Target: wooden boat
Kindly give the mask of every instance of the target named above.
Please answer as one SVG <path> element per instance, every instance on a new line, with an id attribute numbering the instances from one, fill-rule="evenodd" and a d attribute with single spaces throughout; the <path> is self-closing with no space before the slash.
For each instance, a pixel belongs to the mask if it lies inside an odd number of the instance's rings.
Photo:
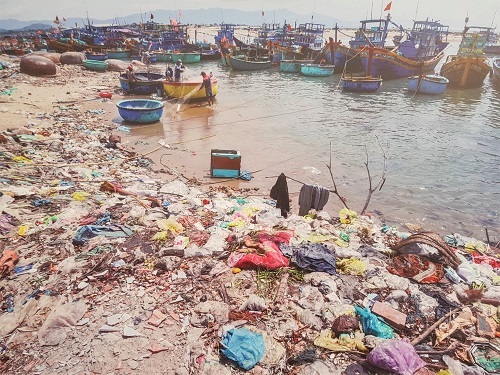
<path id="1" fill-rule="evenodd" d="M 264 61 L 254 60 L 248 60 L 243 56 L 233 57 L 235 56 L 228 55 L 229 61 L 229 65 L 232 69 L 240 71 L 253 71 L 269 69 L 272 65 L 272 62 L 268 60 Z"/>
<path id="2" fill-rule="evenodd" d="M 312 60 L 280 60 L 280 70 L 281 72 L 300 73 L 301 71 L 301 65 L 304 64 L 308 64 L 312 63 Z"/>
<path id="3" fill-rule="evenodd" d="M 422 94 L 433 95 L 438 95 L 443 93 L 449 82 L 448 78 L 435 74 L 430 75 L 423 75 L 408 77 L 408 90 L 411 92 L 417 92 Z"/>
<path id="4" fill-rule="evenodd" d="M 164 75 L 157 73 L 138 72 L 134 73 L 136 81 L 129 82 L 127 78 L 127 73 L 122 73 L 119 77 L 120 85 L 125 92 L 127 93 L 139 95 L 148 95 L 156 93 L 156 94 L 163 95 L 164 90 L 163 85 Z"/>
<path id="5" fill-rule="evenodd" d="M 108 63 L 104 61 L 90 60 L 84 60 L 83 63 L 83 65 L 86 69 L 94 71 L 106 71 L 108 68 Z"/>
<path id="6" fill-rule="evenodd" d="M 128 49 L 107 49 L 106 52 L 108 56 L 109 59 L 126 59 L 130 58 L 131 54 L 131 51 Z"/>
<path id="7" fill-rule="evenodd" d="M 174 52 L 172 55 L 172 61 L 175 62 L 180 59 L 181 60 L 183 64 L 188 64 L 200 62 L 201 58 L 201 56 L 199 52 Z"/>
<path id="8" fill-rule="evenodd" d="M 493 59 L 493 64 L 492 62 L 493 68 L 493 80 L 500 84 L 500 57 L 497 57 Z"/>
<path id="9" fill-rule="evenodd" d="M 3 47 L 0 51 L 5 54 L 12 56 L 22 56 L 28 53 L 30 53 L 25 49 L 24 49 L 13 47 Z"/>
<path id="10" fill-rule="evenodd" d="M 441 68 L 440 74 L 449 79 L 449 86 L 453 88 L 474 88 L 481 87 L 486 77 L 490 72 L 491 68 L 486 57 L 483 52 L 484 45 L 489 41 L 493 33 L 493 29 L 488 27 L 468 27 L 466 23 L 462 36 L 462 40 L 457 54 L 448 56 L 446 61 Z"/>
<path id="11" fill-rule="evenodd" d="M 155 51 L 151 53 L 156 56 L 156 61 L 159 62 L 165 62 L 172 61 L 171 58 L 172 58 L 172 54 L 170 54 L 165 51 Z"/>
<path id="12" fill-rule="evenodd" d="M 116 104 L 120 115 L 124 120 L 133 123 L 150 123 L 158 121 L 161 117 L 163 113 L 164 102 L 146 99 L 135 99 L 133 100 L 125 100 L 121 101 Z"/>
<path id="13" fill-rule="evenodd" d="M 384 48 L 368 46 L 363 49 L 359 52 L 361 62 L 367 75 L 378 76 L 385 80 L 395 79 L 418 75 L 434 70 L 436 66 L 443 57 L 443 49 L 449 44 L 440 37 L 447 34 L 447 27 L 435 21 L 414 21 L 414 25 L 412 31 L 408 34 L 406 39 L 400 43 L 398 47 L 390 51 Z"/>
<path id="14" fill-rule="evenodd" d="M 201 61 L 216 61 L 220 59 L 221 59 L 221 52 L 217 50 L 212 50 L 208 51 L 203 51 L 200 53 L 200 57 Z"/>
<path id="15" fill-rule="evenodd" d="M 100 52 L 87 51 L 86 54 L 86 58 L 89 60 L 103 61 L 107 59 L 108 57 L 106 53 Z"/>
<path id="16" fill-rule="evenodd" d="M 341 87 L 343 92 L 371 93 L 375 92 L 379 89 L 382 84 L 383 80 L 379 77 L 370 77 L 372 76 L 358 77 L 354 76 L 351 74 L 343 74 L 341 78 Z"/>
<path id="17" fill-rule="evenodd" d="M 90 48 L 86 43 L 77 43 L 75 39 L 71 44 L 68 38 L 59 40 L 48 38 L 47 41 L 47 47 L 50 49 L 55 51 L 59 53 L 69 52 L 71 51 L 82 52 Z"/>
<path id="18" fill-rule="evenodd" d="M 301 69 L 300 73 L 305 76 L 320 77 L 324 77 L 333 75 L 335 66 L 333 65 L 310 64 L 301 64 Z"/>
<path id="19" fill-rule="evenodd" d="M 177 82 L 164 80 L 163 83 L 164 87 L 164 91 L 166 95 L 172 98 L 193 100 L 206 98 L 206 93 L 204 87 L 200 90 L 202 82 L 198 80 L 197 81 L 193 80 L 181 81 Z M 218 81 L 216 78 L 212 78 L 212 93 L 214 97 L 218 92 Z"/>

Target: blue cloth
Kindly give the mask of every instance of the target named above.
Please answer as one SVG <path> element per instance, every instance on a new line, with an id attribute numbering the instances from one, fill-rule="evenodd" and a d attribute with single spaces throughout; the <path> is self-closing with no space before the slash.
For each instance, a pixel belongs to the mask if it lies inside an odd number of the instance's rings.
<path id="1" fill-rule="evenodd" d="M 234 329 L 229 330 L 221 343 L 223 347 L 222 352 L 227 358 L 234 361 L 242 368 L 246 370 L 252 369 L 263 357 L 265 349 L 264 340 L 262 334 L 256 333 L 244 328 Z"/>
<path id="2" fill-rule="evenodd" d="M 82 245 L 94 237 L 102 235 L 106 237 L 116 238 L 125 237 L 129 237 L 134 233 L 131 229 L 125 226 L 119 225 L 114 224 L 114 225 L 103 226 L 97 225 L 85 225 L 79 228 L 75 234 L 73 241 L 73 245 Z"/>
<path id="3" fill-rule="evenodd" d="M 324 245 L 322 244 L 314 244 L 308 243 L 297 246 L 291 246 L 284 244 L 280 244 L 280 251 L 287 257 L 291 258 L 291 261 L 299 267 L 309 271 L 313 271 L 326 272 L 332 275 L 336 273 L 336 265 L 335 254 Z"/>

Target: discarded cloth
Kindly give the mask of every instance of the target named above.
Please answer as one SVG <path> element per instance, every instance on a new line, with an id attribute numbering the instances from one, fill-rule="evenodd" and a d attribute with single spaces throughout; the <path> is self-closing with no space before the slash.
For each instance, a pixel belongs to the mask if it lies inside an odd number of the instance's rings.
<path id="1" fill-rule="evenodd" d="M 73 245 L 82 245 L 91 239 L 98 236 L 102 236 L 114 238 L 126 237 L 130 237 L 133 233 L 131 229 L 125 226 L 113 224 L 107 226 L 89 225 L 85 225 L 79 228 L 75 235 L 73 239 Z"/>
<path id="2" fill-rule="evenodd" d="M 422 360 L 416 352 L 415 349 L 411 343 L 405 340 L 389 340 L 375 347 L 367 356 L 367 362 L 379 368 L 401 375 L 412 375 L 421 368 L 426 366 L 426 362 Z"/>
<path id="3" fill-rule="evenodd" d="M 299 196 L 299 215 L 302 216 L 306 215 L 311 208 L 314 208 L 316 210 L 322 210 L 328 201 L 329 197 L 329 192 L 327 189 L 317 186 L 307 185 L 303 185 L 300 191 Z"/>
<path id="4" fill-rule="evenodd" d="M 280 243 L 288 244 L 291 237 L 291 232 L 279 232 L 275 234 L 271 234 L 266 232 L 259 232 L 253 239 L 249 236 L 244 240 L 245 246 L 236 252 L 233 252 L 228 259 L 228 266 L 243 269 L 252 269 L 257 268 L 272 269 L 276 269 L 289 266 L 289 261 L 282 253 L 279 248 Z"/>
<path id="5" fill-rule="evenodd" d="M 387 266 L 387 270 L 391 273 L 400 276 L 413 279 L 414 280 L 421 283 L 437 283 L 443 278 L 445 273 L 443 265 L 438 263 L 433 263 L 426 258 L 422 256 L 414 254 L 403 254 L 395 257 L 390 265 Z"/>
<path id="6" fill-rule="evenodd" d="M 15 263 L 17 263 L 19 259 L 19 256 L 17 252 L 13 250 L 5 250 L 2 252 L 2 256 L 0 259 L 0 277 L 3 277 L 4 275 L 8 275 L 11 273 L 14 268 Z"/>
<path id="7" fill-rule="evenodd" d="M 289 246 L 285 244 L 280 245 L 280 249 L 284 255 L 291 258 L 291 261 L 299 267 L 311 271 L 315 271 L 326 272 L 330 274 L 336 274 L 336 261 L 334 252 L 330 250 L 323 244 L 311 244 L 309 243 L 297 246 Z"/>
<path id="8" fill-rule="evenodd" d="M 355 350 L 366 352 L 369 350 L 364 346 L 361 336 L 360 338 L 358 333 L 353 339 L 348 335 L 342 335 L 338 338 L 333 338 L 331 330 L 324 330 L 320 332 L 320 336 L 315 339 L 314 345 L 324 348 L 328 349 L 335 352 L 343 352 Z"/>
<path id="9" fill-rule="evenodd" d="M 244 328 L 239 329 L 231 329 L 222 340 L 221 344 L 223 348 L 221 351 L 227 358 L 234 361 L 242 368 L 246 370 L 252 369 L 263 357 L 265 348 L 263 334 L 256 333 Z"/>
<path id="10" fill-rule="evenodd" d="M 351 275 L 363 276 L 366 272 L 367 268 L 366 264 L 361 260 L 356 258 L 346 258 L 344 259 L 339 259 L 336 264 L 337 268 L 340 269 L 343 273 Z"/>
<path id="11" fill-rule="evenodd" d="M 363 332 L 367 335 L 372 335 L 377 337 L 389 339 L 394 337 L 394 332 L 392 328 L 388 325 L 380 318 L 371 312 L 369 308 L 362 308 L 356 305 L 354 306 L 356 314 L 360 317 L 363 329 Z"/>
<path id="12" fill-rule="evenodd" d="M 286 218 L 290 209 L 289 195 L 287 182 L 285 174 L 281 173 L 278 178 L 274 186 L 271 188 L 270 195 L 271 198 L 277 201 L 276 207 L 281 209 L 281 215 Z"/>
<path id="13" fill-rule="evenodd" d="M 1 215 L 0 216 L 0 235 L 6 235 L 16 227 L 13 223 L 15 219 L 13 216 L 7 214 L 3 214 Z"/>

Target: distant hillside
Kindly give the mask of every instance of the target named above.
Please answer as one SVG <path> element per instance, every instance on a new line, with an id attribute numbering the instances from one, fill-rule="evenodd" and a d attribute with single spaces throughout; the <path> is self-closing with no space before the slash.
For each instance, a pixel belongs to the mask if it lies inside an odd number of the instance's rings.
<path id="1" fill-rule="evenodd" d="M 251 25 L 261 25 L 263 21 L 267 23 L 275 22 L 282 24 L 286 21 L 288 24 L 311 22 L 311 14 L 302 15 L 292 12 L 287 9 L 281 9 L 270 12 L 265 12 L 264 17 L 262 17 L 261 11 L 243 11 L 234 9 L 210 8 L 208 9 L 182 10 L 181 19 L 180 21 L 185 24 L 219 24 L 223 22 L 228 23 Z M 127 24 L 143 22 L 150 20 L 150 14 L 144 15 L 138 13 L 113 19 L 100 19 L 90 18 L 90 22 L 95 25 L 114 24 Z M 39 20 L 21 21 L 13 19 L 0 19 L 0 28 L 8 30 L 19 30 L 30 27 L 34 24 L 40 24 L 45 25 L 50 28 L 55 26 L 52 20 Z M 357 26 L 358 22 L 344 22 L 327 15 L 319 14 L 314 14 L 314 22 L 324 24 L 328 27 L 334 27 L 336 22 L 342 27 L 353 27 Z M 169 23 L 172 18 L 179 19 L 178 10 L 153 10 L 154 22 L 165 23 Z M 60 19 L 64 26 L 69 27 L 81 26 L 88 21 L 82 14 L 82 17 L 66 17 L 66 21 Z"/>
<path id="2" fill-rule="evenodd" d="M 19 30 L 25 31 L 30 30 L 39 30 L 37 29 L 44 30 L 50 29 L 54 28 L 50 25 L 39 23 L 35 23 L 28 26 L 26 26 Z"/>

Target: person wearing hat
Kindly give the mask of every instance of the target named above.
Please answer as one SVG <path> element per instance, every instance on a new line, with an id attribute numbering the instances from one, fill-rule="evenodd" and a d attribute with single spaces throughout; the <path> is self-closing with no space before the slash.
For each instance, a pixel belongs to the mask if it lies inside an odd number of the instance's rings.
<path id="1" fill-rule="evenodd" d="M 174 67 L 174 80 L 175 82 L 179 82 L 181 79 L 181 74 L 184 72 L 185 68 L 180 59 L 178 59 Z"/>
<path id="2" fill-rule="evenodd" d="M 207 100 L 210 107 L 213 103 L 212 83 L 211 81 L 212 75 L 213 74 L 208 75 L 203 71 L 202 70 L 201 75 L 203 77 L 203 81 L 200 90 L 204 87 L 205 89 Z"/>
<path id="3" fill-rule="evenodd" d="M 129 82 L 133 82 L 136 81 L 135 73 L 133 71 L 133 67 L 134 66 L 130 65 L 127 67 L 126 76 Z"/>

